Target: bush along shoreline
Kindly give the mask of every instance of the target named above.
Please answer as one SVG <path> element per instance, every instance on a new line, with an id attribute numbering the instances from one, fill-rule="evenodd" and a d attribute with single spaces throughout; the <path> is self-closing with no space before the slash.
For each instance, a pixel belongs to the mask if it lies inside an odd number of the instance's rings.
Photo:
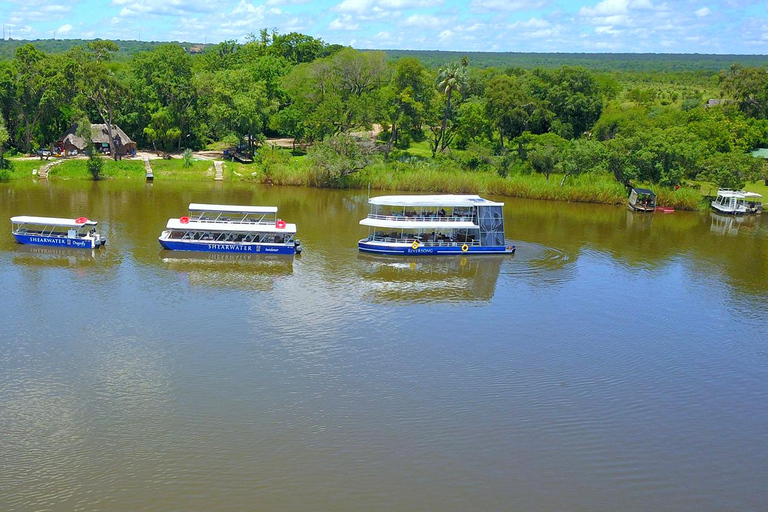
<path id="1" fill-rule="evenodd" d="M 312 155 L 292 156 L 289 150 L 266 148 L 257 157 L 254 164 L 246 164 L 224 161 L 224 181 L 249 182 L 271 185 L 320 187 L 350 189 L 394 190 L 406 192 L 495 195 L 530 199 L 615 205 L 626 205 L 628 190 L 608 172 L 593 172 L 567 175 L 560 173 L 543 174 L 516 169 L 503 173 L 491 164 L 478 165 L 475 169 L 468 169 L 449 158 L 416 158 L 405 155 L 385 161 L 376 154 L 361 162 L 333 160 L 337 155 Z M 174 158 L 150 160 L 157 181 L 168 180 L 214 181 L 214 168 L 212 160 Z M 658 196 L 658 204 L 682 210 L 698 210 L 707 206 L 697 184 L 693 187 L 683 186 L 676 190 L 652 185 Z M 144 162 L 139 160 L 125 160 L 115 161 L 105 158 L 99 179 L 145 180 Z M 68 179 L 89 180 L 94 179 L 87 166 L 87 159 L 66 160 L 50 169 L 48 180 Z M 33 169 L 40 169 L 48 161 L 13 159 L 4 179 L 34 179 Z"/>

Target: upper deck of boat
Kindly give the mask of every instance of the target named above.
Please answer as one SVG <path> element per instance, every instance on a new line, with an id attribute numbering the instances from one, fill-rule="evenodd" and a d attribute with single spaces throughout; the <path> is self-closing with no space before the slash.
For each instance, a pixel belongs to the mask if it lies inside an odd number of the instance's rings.
<path id="1" fill-rule="evenodd" d="M 9 220 L 14 224 L 21 224 L 41 226 L 51 226 L 76 229 L 82 228 L 86 226 L 91 227 L 96 226 L 99 222 L 83 218 L 75 219 L 49 217 L 29 216 L 14 216 Z"/>
<path id="2" fill-rule="evenodd" d="M 179 231 L 204 231 L 248 233 L 273 233 L 296 234 L 296 225 L 291 223 L 286 223 L 284 227 L 280 228 L 274 223 L 232 223 L 200 221 L 191 220 L 183 223 L 181 219 L 169 219 L 166 226 L 166 230 Z"/>
<path id="3" fill-rule="evenodd" d="M 503 206 L 504 203 L 495 202 L 484 199 L 477 195 L 463 194 L 442 194 L 438 195 L 399 195 L 381 196 L 370 198 L 368 202 L 373 206 L 391 206 L 414 207 L 461 207 L 492 206 Z"/>

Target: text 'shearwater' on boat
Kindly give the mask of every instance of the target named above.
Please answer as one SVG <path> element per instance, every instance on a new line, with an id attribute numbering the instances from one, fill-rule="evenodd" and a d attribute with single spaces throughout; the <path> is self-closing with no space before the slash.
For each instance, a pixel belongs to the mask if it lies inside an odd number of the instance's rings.
<path id="1" fill-rule="evenodd" d="M 502 203 L 492 202 L 475 195 L 405 195 L 373 197 L 369 201 L 371 212 L 359 223 L 369 228 L 368 237 L 360 240 L 357 245 L 361 251 L 380 254 L 399 255 L 497 254 L 510 254 L 515 252 L 515 247 L 505 243 Z"/>
<path id="2" fill-rule="evenodd" d="M 10 219 L 12 224 L 12 233 L 18 243 L 73 248 L 94 249 L 106 244 L 106 238 L 101 236 L 96 230 L 97 222 L 83 217 L 72 219 L 29 216 L 15 216 Z"/>
<path id="3" fill-rule="evenodd" d="M 228 252 L 259 254 L 296 254 L 301 252 L 301 242 L 295 238 L 296 226 L 277 218 L 277 207 L 268 206 L 214 205 L 194 203 L 189 205 L 190 215 L 175 219 L 170 219 L 158 240 L 164 249 L 182 251 Z"/>

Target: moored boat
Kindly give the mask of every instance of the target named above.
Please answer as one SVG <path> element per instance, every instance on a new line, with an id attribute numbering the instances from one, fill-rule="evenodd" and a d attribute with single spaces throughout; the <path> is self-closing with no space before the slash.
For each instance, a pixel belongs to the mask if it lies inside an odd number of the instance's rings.
<path id="1" fill-rule="evenodd" d="M 100 235 L 96 230 L 97 222 L 84 217 L 73 219 L 30 216 L 15 216 L 10 219 L 12 224 L 12 234 L 18 243 L 23 244 L 41 245 L 68 248 L 94 249 L 100 247 L 106 243 L 106 238 Z"/>
<path id="2" fill-rule="evenodd" d="M 296 226 L 277 218 L 277 207 L 222 205 L 212 205 L 193 203 L 189 205 L 190 215 L 169 220 L 158 241 L 165 249 L 179 251 L 225 252 L 255 254 L 296 254 L 302 251 L 301 242 L 296 237 Z"/>
<path id="3" fill-rule="evenodd" d="M 716 199 L 711 202 L 712 208 L 721 213 L 734 215 L 753 214 L 758 214 L 762 212 L 762 195 L 754 192 L 746 192 L 742 190 L 720 189 L 718 191 Z"/>
<path id="4" fill-rule="evenodd" d="M 358 242 L 359 251 L 388 255 L 439 255 L 462 254 L 510 254 L 515 252 L 515 246 L 506 244 L 503 217 L 503 203 L 492 202 L 475 195 L 400 195 L 375 197 L 368 200 L 372 210 L 359 224 L 369 227 L 369 235 Z"/>
<path id="5" fill-rule="evenodd" d="M 628 200 L 628 207 L 634 211 L 646 213 L 655 211 L 656 207 L 656 194 L 652 191 L 648 189 L 636 188 L 632 188 Z"/>

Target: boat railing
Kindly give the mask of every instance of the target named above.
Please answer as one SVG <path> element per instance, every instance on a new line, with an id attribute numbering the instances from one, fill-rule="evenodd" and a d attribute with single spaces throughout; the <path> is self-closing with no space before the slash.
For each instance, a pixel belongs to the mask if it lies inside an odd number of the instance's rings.
<path id="1" fill-rule="evenodd" d="M 471 240 L 461 241 L 456 239 L 440 240 L 423 240 L 413 237 L 405 238 L 371 236 L 368 240 L 373 241 L 389 243 L 406 243 L 410 244 L 417 241 L 420 247 L 441 247 L 460 246 L 465 244 L 469 246 L 477 246 L 481 245 L 479 241 L 475 240 Z"/>
<path id="2" fill-rule="evenodd" d="M 472 222 L 474 218 L 466 216 L 441 216 L 437 215 L 421 216 L 407 216 L 400 214 L 387 215 L 375 214 L 369 214 L 368 218 L 372 219 L 392 221 L 415 222 L 421 221 L 426 222 L 438 221 L 441 222 Z"/>

